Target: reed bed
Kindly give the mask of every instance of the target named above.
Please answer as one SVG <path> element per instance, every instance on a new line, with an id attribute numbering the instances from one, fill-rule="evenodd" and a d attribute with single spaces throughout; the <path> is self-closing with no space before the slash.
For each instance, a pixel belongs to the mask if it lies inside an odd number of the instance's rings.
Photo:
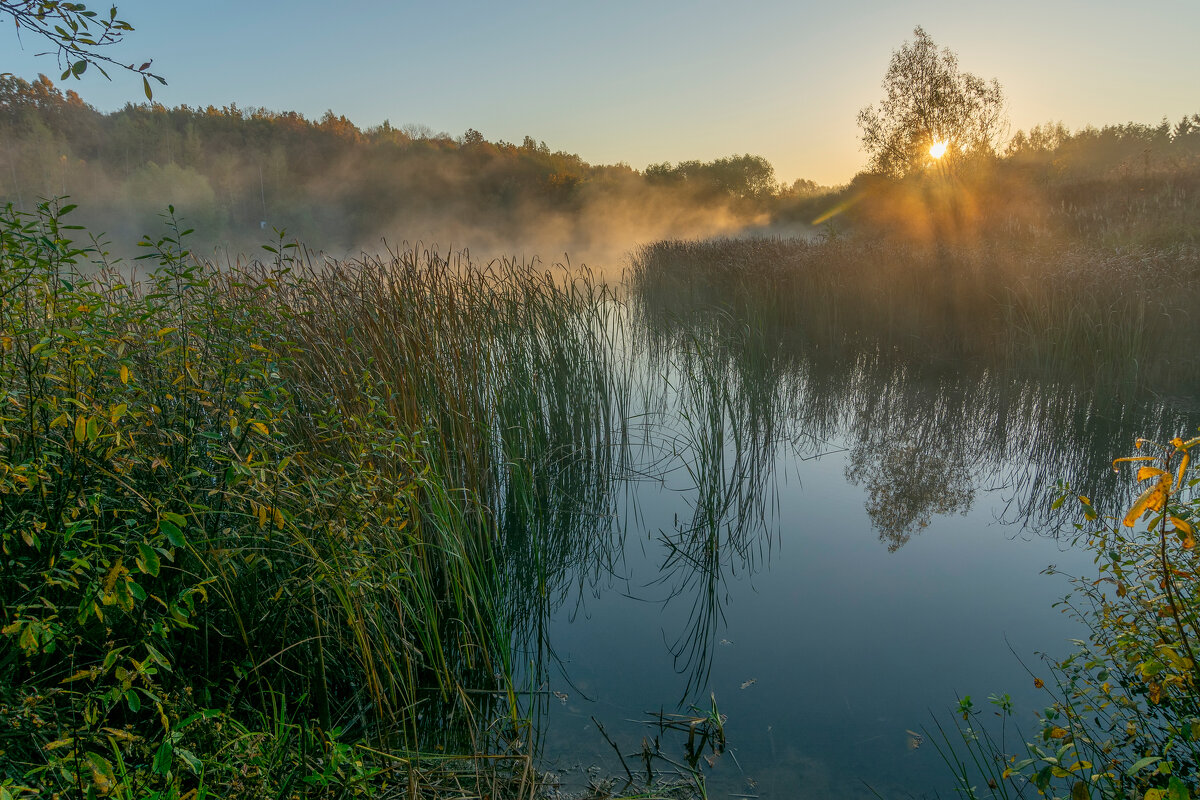
<path id="1" fill-rule="evenodd" d="M 0 355 L 0 530 L 3 536 L 0 595 L 5 651 L 0 663 L 0 777 L 12 797 L 41 788 L 74 796 L 471 796 L 503 785 L 510 796 L 532 796 L 531 730 L 510 663 L 516 634 L 527 619 L 544 617 L 544 598 L 509 583 L 514 546 L 539 556 L 544 574 L 562 570 L 574 541 L 545 541 L 543 526 L 517 537 L 517 524 L 551 503 L 559 475 L 608 470 L 605 291 L 585 277 L 504 262 L 483 266 L 414 249 L 380 260 L 314 264 L 280 242 L 274 262 L 218 267 L 194 261 L 173 218 L 164 237 L 144 241 L 153 270 L 137 283 L 105 264 L 99 250 L 73 245 L 63 210 L 46 203 L 35 216 L 8 210 L 0 221 L 0 296 L 4 333 Z M 575 498 L 581 509 L 602 496 Z"/>
<path id="2" fill-rule="evenodd" d="M 1189 246 L 1160 249 L 977 242 L 934 245 L 850 237 L 822 242 L 792 239 L 666 241 L 644 247 L 635 258 L 632 280 L 645 303 L 689 315 L 719 307 L 768 327 L 782 341 L 815 357 L 844 358 L 867 347 L 905 353 L 924 363 L 969 364 L 1054 379 L 1069 378 L 1088 385 L 1124 392 L 1151 387 L 1183 395 L 1200 384 L 1200 358 L 1190 343 L 1197 335 L 1193 309 L 1200 293 L 1200 250 Z"/>

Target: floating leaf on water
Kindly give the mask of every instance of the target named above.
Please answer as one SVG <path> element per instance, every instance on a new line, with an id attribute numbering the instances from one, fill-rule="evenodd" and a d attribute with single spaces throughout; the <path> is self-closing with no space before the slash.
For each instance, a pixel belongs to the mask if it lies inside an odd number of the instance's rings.
<path id="1" fill-rule="evenodd" d="M 757 682 L 757 679 L 752 678 L 743 682 L 739 687 L 744 690 Z"/>
<path id="2" fill-rule="evenodd" d="M 907 735 L 907 748 L 913 750 L 917 749 L 923 744 L 923 736 L 920 734 L 911 730 L 906 729 L 905 732 Z"/>
<path id="3" fill-rule="evenodd" d="M 559 699 L 561 703 L 565 705 L 568 702 L 569 696 L 565 693 L 558 691 L 553 691 L 552 693 L 555 697 Z"/>

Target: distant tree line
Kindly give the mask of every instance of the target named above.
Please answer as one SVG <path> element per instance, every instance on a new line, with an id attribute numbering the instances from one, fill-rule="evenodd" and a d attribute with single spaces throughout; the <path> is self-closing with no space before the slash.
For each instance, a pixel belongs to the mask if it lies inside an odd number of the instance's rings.
<path id="1" fill-rule="evenodd" d="M 112 113 L 99 113 L 72 90 L 64 93 L 43 75 L 33 82 L 6 75 L 0 81 L 0 199 L 28 208 L 40 197 L 71 195 L 90 228 L 136 236 L 154 227 L 156 215 L 173 202 L 210 241 L 258 242 L 263 229 L 284 228 L 291 234 L 332 249 L 377 243 L 380 236 L 400 237 L 452 219 L 456 230 L 484 229 L 518 235 L 536 221 L 552 217 L 566 222 L 598 208 L 638 207 L 638 216 L 684 219 L 696 209 L 720 209 L 724 217 L 760 216 L 779 191 L 770 162 L 751 155 L 652 167 L 643 174 L 625 164 L 595 165 L 526 136 L 520 144 L 488 140 L 474 128 L 457 137 L 419 125 L 394 126 L 388 122 L 364 130 L 331 110 L 315 121 L 295 112 L 227 106 L 169 108 L 157 103 L 130 104 Z"/>
<path id="2" fill-rule="evenodd" d="M 1200 168 L 1200 113 L 1183 117 L 1173 125 L 1165 118 L 1157 125 L 1134 123 L 1086 127 L 1072 132 L 1059 121 L 1034 126 L 1027 132 L 1019 129 L 1011 138 L 1004 151 L 1005 160 L 1015 166 L 1044 168 L 1050 176 L 1081 178 L 1191 171 Z"/>
<path id="3" fill-rule="evenodd" d="M 667 162 L 648 166 L 645 171 L 646 179 L 654 183 L 672 185 L 687 185 L 706 195 L 756 200 L 761 200 L 773 197 L 781 191 L 775 179 L 774 167 L 763 157 L 746 154 L 704 162 L 693 160 L 680 162 L 674 166 Z"/>

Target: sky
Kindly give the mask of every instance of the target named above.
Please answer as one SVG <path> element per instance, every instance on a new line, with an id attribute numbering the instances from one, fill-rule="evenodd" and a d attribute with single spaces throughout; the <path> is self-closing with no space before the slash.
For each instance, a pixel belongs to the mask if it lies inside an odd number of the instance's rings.
<path id="1" fill-rule="evenodd" d="M 858 139 L 856 112 L 882 98 L 881 81 L 892 54 L 921 24 L 937 44 L 957 52 L 961 70 L 1000 82 L 1006 93 L 1011 131 L 1057 120 L 1072 128 L 1126 122 L 1154 123 L 1200 112 L 1200 0 L 1088 0 L 1006 0 L 1000 3 L 897 0 L 886 2 L 781 0 L 548 2 L 447 0 L 419 2 L 213 0 L 117 0 L 120 15 L 137 29 L 113 56 L 137 64 L 150 59 L 169 85 L 156 88 L 154 100 L 172 105 L 261 107 L 318 118 L 329 109 L 366 128 L 387 120 L 397 127 L 414 122 L 456 136 L 473 127 L 488 139 L 520 142 L 527 135 L 596 164 L 624 162 L 639 170 L 650 164 L 751 153 L 769 159 L 783 182 L 804 178 L 826 185 L 844 184 L 867 163 Z M 31 80 L 41 71 L 56 81 L 61 71 L 41 40 L 17 37 L 10 22 L 0 24 L 0 69 Z M 81 81 L 60 82 L 103 112 L 145 100 L 138 77 L 113 71 L 111 83 L 89 70 Z"/>

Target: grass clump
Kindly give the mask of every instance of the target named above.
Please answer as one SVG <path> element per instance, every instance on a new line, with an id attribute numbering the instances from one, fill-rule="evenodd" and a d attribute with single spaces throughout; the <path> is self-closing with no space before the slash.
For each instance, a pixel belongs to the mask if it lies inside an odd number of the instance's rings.
<path id="1" fill-rule="evenodd" d="M 0 217 L 0 781 L 7 796 L 127 797 L 445 795 L 491 791 L 527 792 L 532 785 L 529 758 L 509 746 L 528 734 L 511 685 L 510 629 L 497 563 L 499 516 L 513 485 L 505 470 L 530 468 L 545 452 L 597 434 L 602 420 L 559 406 L 546 392 L 559 382 L 597 387 L 596 361 L 584 359 L 592 331 L 582 314 L 596 296 L 512 266 L 500 273 L 414 251 L 386 262 L 313 268 L 280 242 L 273 263 L 216 269 L 192 260 L 172 211 L 166 236 L 144 241 L 153 271 L 137 282 L 105 264 L 97 249 L 76 246 L 63 209 L 47 202 L 30 216 L 8 208 Z M 579 300 L 544 328 L 542 294 L 566 291 Z"/>

